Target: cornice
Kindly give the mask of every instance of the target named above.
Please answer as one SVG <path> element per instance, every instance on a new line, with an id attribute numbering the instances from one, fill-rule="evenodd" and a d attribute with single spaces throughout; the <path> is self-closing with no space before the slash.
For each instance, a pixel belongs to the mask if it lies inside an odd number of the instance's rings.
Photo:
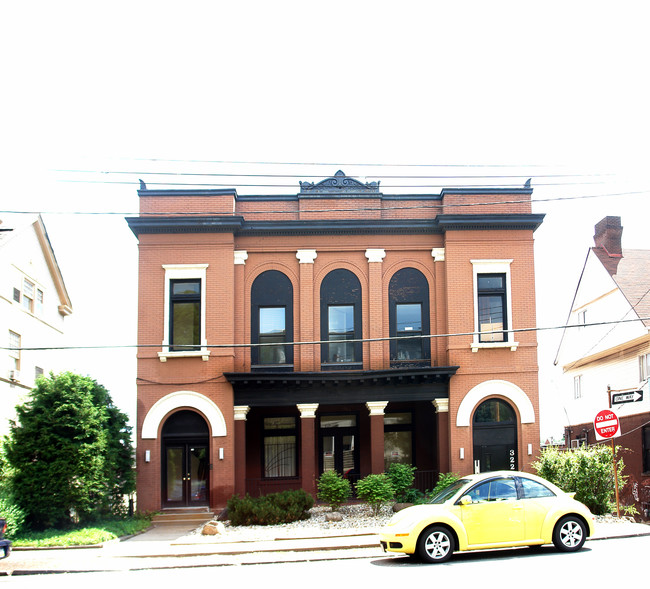
<path id="1" fill-rule="evenodd" d="M 429 219 L 342 219 L 308 220 L 248 221 L 241 215 L 227 216 L 180 216 L 160 217 L 156 216 L 130 217 L 125 220 L 135 235 L 157 233 L 232 233 L 244 236 L 299 235 L 345 235 L 378 234 L 436 234 L 456 230 L 536 230 L 544 219 L 544 214 L 517 214 L 511 215 L 442 215 Z"/>
<path id="2" fill-rule="evenodd" d="M 437 216 L 436 220 L 440 227 L 443 231 L 458 230 L 496 230 L 500 229 L 513 230 L 530 230 L 534 231 L 542 224 L 545 214 L 506 214 L 454 215 L 444 214 Z"/>

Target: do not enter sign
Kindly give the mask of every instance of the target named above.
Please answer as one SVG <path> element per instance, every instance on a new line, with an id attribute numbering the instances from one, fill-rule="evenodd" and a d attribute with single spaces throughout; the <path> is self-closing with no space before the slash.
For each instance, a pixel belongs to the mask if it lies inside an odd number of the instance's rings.
<path id="1" fill-rule="evenodd" d="M 596 416 L 594 422 L 594 427 L 597 439 L 601 440 L 604 439 L 609 439 L 620 435 L 620 426 L 618 416 L 610 409 L 600 411 Z"/>

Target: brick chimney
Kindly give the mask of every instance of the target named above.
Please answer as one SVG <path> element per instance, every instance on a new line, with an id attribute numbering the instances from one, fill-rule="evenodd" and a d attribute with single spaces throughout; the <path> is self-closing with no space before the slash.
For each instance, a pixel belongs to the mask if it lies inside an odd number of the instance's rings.
<path id="1" fill-rule="evenodd" d="M 594 242 L 595 246 L 593 250 L 608 271 L 612 276 L 616 274 L 619 261 L 623 257 L 622 250 L 622 233 L 621 218 L 617 216 L 607 216 L 595 225 Z"/>

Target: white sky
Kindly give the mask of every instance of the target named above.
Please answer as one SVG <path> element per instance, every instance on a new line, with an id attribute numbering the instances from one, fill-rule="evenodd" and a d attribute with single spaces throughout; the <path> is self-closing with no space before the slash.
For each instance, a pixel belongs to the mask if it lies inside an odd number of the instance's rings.
<path id="1" fill-rule="evenodd" d="M 3 3 L 0 13 L 3 90 L 0 97 L 3 196 L 0 210 L 34 210 L 46 212 L 138 212 L 137 178 L 158 181 L 146 171 L 314 174 L 315 181 L 339 170 L 371 181 L 381 174 L 462 175 L 517 175 L 501 182 L 519 185 L 532 176 L 535 199 L 603 195 L 596 198 L 538 203 L 534 210 L 548 215 L 536 235 L 539 327 L 563 324 L 596 222 L 606 215 L 622 216 L 624 248 L 648 248 L 650 100 L 647 79 L 650 46 L 644 2 L 307 2 L 65 2 Z M 68 327 L 75 345 L 131 344 L 136 342 L 137 246 L 122 216 L 43 214 L 76 311 Z M 135 366 L 133 350 L 74 353 L 72 368 L 105 383 L 122 409 L 135 414 Z M 556 388 L 546 371 L 555 354 L 556 333 L 540 335 L 542 435 L 560 434 L 564 417 L 555 398 Z M 332 166 L 198 165 L 187 160 L 260 162 L 327 162 Z M 237 186 L 239 194 L 271 192 L 265 188 L 242 188 L 245 183 L 271 183 L 250 178 L 191 179 Z M 467 168 L 387 168 L 354 166 L 355 162 L 397 164 L 472 165 Z M 414 181 L 450 185 L 498 183 L 494 180 L 462 179 Z M 129 171 L 125 174 L 81 174 L 55 170 Z M 384 193 L 401 192 L 388 187 L 405 181 L 381 180 Z M 297 193 L 297 178 L 280 181 L 296 186 L 280 192 Z M 584 174 L 570 178 L 544 178 L 549 174 Z M 181 160 L 154 164 L 151 159 Z"/>

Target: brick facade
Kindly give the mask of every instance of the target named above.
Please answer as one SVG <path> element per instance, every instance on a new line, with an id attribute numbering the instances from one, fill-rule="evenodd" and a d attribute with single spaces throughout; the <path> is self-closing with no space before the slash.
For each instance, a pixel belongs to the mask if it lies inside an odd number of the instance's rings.
<path id="1" fill-rule="evenodd" d="M 139 241 L 139 326 L 137 430 L 138 509 L 157 510 L 166 506 L 208 503 L 213 508 L 223 507 L 232 493 L 255 493 L 302 487 L 313 493 L 319 473 L 339 461 L 352 479 L 382 471 L 390 460 L 411 460 L 421 473 L 420 486 L 431 489 L 438 472 L 468 473 L 503 461 L 510 454 L 512 468 L 527 470 L 539 449 L 539 429 L 536 336 L 534 331 L 512 331 L 536 326 L 533 233 L 543 218 L 530 212 L 530 188 L 496 190 L 446 189 L 439 195 L 383 195 L 374 183 L 362 184 L 340 173 L 318 184 L 303 183 L 297 196 L 240 196 L 231 190 L 140 190 L 141 215 L 127 220 Z M 476 276 L 491 272 L 507 278 L 507 342 L 478 342 L 476 320 Z M 201 286 L 200 341 L 175 352 L 170 338 L 170 283 L 189 278 Z M 280 308 L 293 332 L 285 334 L 279 363 L 254 362 L 259 308 Z M 332 362 L 326 342 L 333 328 L 323 296 L 354 310 L 354 341 L 341 350 L 359 349 L 352 358 Z M 486 422 L 482 429 L 493 441 L 502 427 L 515 436 L 510 448 L 490 441 L 483 457 L 475 457 L 475 408 L 489 399 L 500 400 L 513 410 L 514 420 Z M 395 311 L 400 302 L 422 314 L 424 345 L 417 339 L 415 358 L 397 356 Z M 281 296 L 272 287 L 254 295 L 256 279 L 284 276 L 291 295 L 281 303 L 261 303 L 255 298 Z M 196 436 L 180 419 L 189 412 L 202 416 L 209 433 Z M 353 304 L 348 302 L 344 281 L 360 285 Z M 278 466 L 273 459 L 281 441 L 287 445 Z M 403 270 L 418 278 L 418 284 L 403 282 Z M 332 272 L 345 270 L 340 281 L 331 286 Z"/>

